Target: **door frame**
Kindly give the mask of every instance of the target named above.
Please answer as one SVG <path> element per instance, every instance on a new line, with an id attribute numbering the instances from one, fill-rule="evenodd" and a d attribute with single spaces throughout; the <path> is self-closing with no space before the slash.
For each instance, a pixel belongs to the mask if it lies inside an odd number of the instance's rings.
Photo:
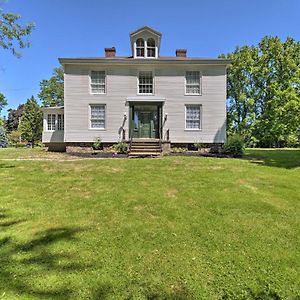
<path id="1" fill-rule="evenodd" d="M 162 125 L 163 106 L 163 102 L 133 102 L 129 103 L 129 139 L 133 138 L 142 139 L 144 138 L 142 137 L 137 137 L 133 136 L 134 125 L 133 121 L 134 111 L 134 106 L 156 106 L 157 108 L 157 114 L 158 120 L 157 124 L 158 128 L 156 129 L 155 136 L 156 139 L 160 138 Z M 151 137 L 148 138 L 151 139 Z"/>

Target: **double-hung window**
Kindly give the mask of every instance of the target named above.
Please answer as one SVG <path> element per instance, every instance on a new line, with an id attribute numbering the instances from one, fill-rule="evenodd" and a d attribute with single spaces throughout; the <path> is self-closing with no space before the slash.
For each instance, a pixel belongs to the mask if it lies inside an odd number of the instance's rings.
<path id="1" fill-rule="evenodd" d="M 91 71 L 91 73 L 90 78 L 91 76 L 90 85 L 91 93 L 96 94 L 105 94 L 106 92 L 106 76 L 105 71 Z"/>
<path id="2" fill-rule="evenodd" d="M 64 129 L 64 115 L 62 114 L 58 114 L 57 117 L 57 130 L 59 131 L 63 131 Z"/>
<path id="3" fill-rule="evenodd" d="M 138 93 L 141 94 L 153 94 L 153 75 L 152 71 L 141 71 L 139 72 L 138 81 Z"/>
<path id="4" fill-rule="evenodd" d="M 92 104 L 94 105 L 90 105 L 90 128 L 93 129 L 105 129 L 105 105 L 100 105 Z"/>
<path id="5" fill-rule="evenodd" d="M 48 114 L 47 117 L 47 130 L 50 131 L 55 131 L 56 127 L 56 115 L 54 114 Z"/>
<path id="6" fill-rule="evenodd" d="M 186 105 L 185 108 L 186 111 L 185 116 L 185 128 L 189 130 L 200 130 L 201 128 L 201 105 Z"/>
<path id="7" fill-rule="evenodd" d="M 187 94 L 196 95 L 200 95 L 201 93 L 201 76 L 200 71 L 187 71 L 186 74 L 186 80 L 185 93 Z"/>

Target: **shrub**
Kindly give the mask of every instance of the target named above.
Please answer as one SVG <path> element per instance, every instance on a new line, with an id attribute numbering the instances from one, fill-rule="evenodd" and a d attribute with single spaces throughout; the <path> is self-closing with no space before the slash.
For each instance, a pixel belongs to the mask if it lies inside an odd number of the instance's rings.
<path id="1" fill-rule="evenodd" d="M 3 127 L 0 127 L 0 147 L 6 147 L 7 145 L 7 140 L 6 133 Z"/>
<path id="2" fill-rule="evenodd" d="M 21 142 L 21 132 L 17 130 L 15 130 L 11 132 L 8 136 L 9 144 L 12 146 L 17 146 L 15 145 Z"/>
<path id="3" fill-rule="evenodd" d="M 126 154 L 128 150 L 128 144 L 124 142 L 119 142 L 116 144 L 112 146 L 114 147 L 112 147 L 114 151 L 116 151 L 118 153 L 122 154 Z"/>
<path id="4" fill-rule="evenodd" d="M 287 147 L 292 148 L 294 148 L 299 147 L 300 143 L 300 142 L 296 134 L 290 134 L 287 138 Z"/>
<path id="5" fill-rule="evenodd" d="M 99 150 L 103 149 L 103 147 L 102 143 L 101 138 L 97 138 L 93 144 L 93 146 L 92 146 L 94 150 Z"/>
<path id="6" fill-rule="evenodd" d="M 200 142 L 196 142 L 195 141 L 194 146 L 197 150 L 199 150 L 206 147 L 205 146 L 203 143 Z"/>
<path id="7" fill-rule="evenodd" d="M 244 143 L 242 138 L 238 135 L 233 135 L 228 138 L 224 146 L 224 149 L 225 153 L 232 155 L 235 157 L 240 157 L 243 155 L 244 151 Z"/>
<path id="8" fill-rule="evenodd" d="M 26 147 L 27 144 L 25 143 L 19 143 L 21 142 L 17 143 L 14 145 L 16 148 L 22 148 Z"/>

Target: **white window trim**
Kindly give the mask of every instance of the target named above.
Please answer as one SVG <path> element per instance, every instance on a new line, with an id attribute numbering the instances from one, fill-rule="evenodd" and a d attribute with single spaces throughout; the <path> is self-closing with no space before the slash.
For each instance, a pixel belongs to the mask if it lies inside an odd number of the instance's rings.
<path id="1" fill-rule="evenodd" d="M 138 70 L 137 75 L 137 95 L 146 95 L 144 96 L 151 95 L 155 95 L 155 74 L 154 70 L 144 69 L 146 70 Z M 152 72 L 152 86 L 153 84 L 152 88 L 153 92 L 151 93 L 139 93 L 139 76 L 140 72 Z"/>
<path id="2" fill-rule="evenodd" d="M 184 79 L 184 95 L 187 96 L 202 96 L 202 71 L 198 70 L 185 70 Z M 193 71 L 198 72 L 199 72 L 200 78 L 200 89 L 199 87 L 200 92 L 198 93 L 187 93 L 187 87 L 186 89 L 187 85 L 186 74 L 188 72 L 195 72 Z"/>
<path id="3" fill-rule="evenodd" d="M 55 113 L 47 113 L 46 124 L 46 130 L 44 131 L 49 132 L 53 132 L 57 131 L 57 114 Z M 52 123 L 52 115 L 55 115 L 55 125 L 54 127 L 56 128 L 52 129 L 47 129 L 49 128 L 48 125 L 49 127 L 48 116 L 51 115 L 51 125 Z"/>
<path id="4" fill-rule="evenodd" d="M 107 105 L 104 103 L 89 103 L 88 108 L 88 130 L 97 131 L 106 131 L 107 129 Z M 92 128 L 91 125 L 91 106 L 104 106 L 105 112 L 104 128 Z"/>
<path id="5" fill-rule="evenodd" d="M 155 48 L 154 46 L 155 52 L 155 56 L 148 56 L 147 49 L 148 51 L 147 40 L 147 39 L 142 38 L 144 41 L 144 56 L 137 56 L 137 44 L 136 42 L 139 38 L 136 39 L 134 43 L 134 58 L 143 59 L 157 59 L 158 57 L 158 50 L 157 41 L 156 39 L 152 37 L 154 39 L 155 43 Z"/>
<path id="6" fill-rule="evenodd" d="M 202 119 L 203 111 L 202 104 L 198 104 L 196 103 L 194 104 L 190 103 L 192 104 L 187 104 L 183 105 L 185 106 L 185 117 L 184 121 L 185 125 L 185 131 L 202 131 Z M 199 124 L 200 128 L 187 128 L 186 125 L 187 121 L 186 123 L 187 118 L 186 120 L 187 114 L 187 107 L 191 107 L 192 106 L 196 106 L 200 107 L 200 122 Z"/>
<path id="7" fill-rule="evenodd" d="M 91 69 L 89 72 L 89 94 L 94 95 L 106 95 L 107 93 L 107 74 L 106 70 L 100 69 Z M 105 80 L 105 92 L 103 93 L 98 92 L 100 93 L 98 93 L 92 92 L 92 88 L 91 86 L 92 82 L 91 79 L 91 75 L 92 71 L 97 71 L 95 72 L 99 71 L 104 72 Z"/>

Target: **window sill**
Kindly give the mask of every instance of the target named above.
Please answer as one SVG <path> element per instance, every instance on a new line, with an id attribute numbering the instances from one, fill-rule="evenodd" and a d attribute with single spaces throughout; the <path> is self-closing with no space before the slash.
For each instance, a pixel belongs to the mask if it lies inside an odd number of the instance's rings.
<path id="1" fill-rule="evenodd" d="M 88 130 L 95 131 L 106 131 L 106 128 L 88 128 Z"/>
<path id="2" fill-rule="evenodd" d="M 202 96 L 202 94 L 200 93 L 198 94 L 186 93 L 185 92 L 184 96 Z"/>
<path id="3" fill-rule="evenodd" d="M 185 128 L 184 131 L 202 131 L 202 129 L 191 129 Z"/>

